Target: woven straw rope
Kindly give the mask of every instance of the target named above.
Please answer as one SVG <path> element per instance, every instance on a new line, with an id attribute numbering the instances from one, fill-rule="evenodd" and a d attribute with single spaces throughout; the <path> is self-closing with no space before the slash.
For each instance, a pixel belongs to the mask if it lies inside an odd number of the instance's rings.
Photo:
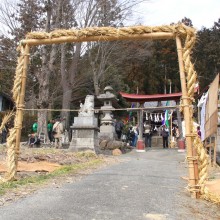
<path id="1" fill-rule="evenodd" d="M 199 179 L 198 184 L 199 190 L 201 194 L 201 197 L 207 200 L 215 203 L 220 204 L 220 195 L 219 195 L 209 192 L 209 190 L 205 185 L 208 175 L 208 157 L 203 145 L 203 144 L 200 138 L 199 138 L 197 134 L 194 138 L 192 135 L 193 143 L 193 144 L 196 149 L 198 157 L 198 158 Z M 194 90 L 195 84 L 197 80 L 197 74 L 195 70 L 194 71 L 194 66 L 191 62 L 190 56 L 191 52 L 196 40 L 196 37 L 189 34 L 186 38 L 185 44 L 184 47 L 183 58 L 186 76 L 187 76 L 187 85 L 188 93 L 189 97 L 193 98 L 194 94 Z M 190 110 L 191 118 L 193 115 L 193 110 L 191 106 Z M 192 133 L 197 131 L 193 131 L 193 124 L 191 125 L 192 129 Z"/>
<path id="2" fill-rule="evenodd" d="M 90 36 L 115 36 L 140 35 L 150 33 L 155 33 L 159 32 L 172 33 L 179 36 L 185 40 L 183 51 L 183 57 L 185 69 L 187 80 L 187 85 L 188 93 L 189 97 L 193 98 L 194 94 L 194 87 L 196 82 L 197 76 L 196 72 L 190 58 L 191 51 L 194 45 L 196 40 L 195 29 L 186 26 L 182 24 L 178 24 L 178 25 L 150 27 L 146 26 L 126 27 L 118 29 L 111 27 L 93 27 L 87 28 L 80 30 L 75 29 L 71 30 L 56 30 L 50 33 L 42 32 L 33 32 L 26 35 L 26 39 L 50 39 L 62 37 L 75 37 L 85 39 Z M 9 168 L 7 176 L 7 180 L 10 180 L 14 178 L 16 173 L 17 167 L 17 157 L 20 149 L 15 149 L 16 129 L 17 125 L 17 114 L 15 120 L 15 128 L 11 129 L 9 138 L 7 142 L 8 150 L 8 166 Z M 206 153 L 202 151 L 203 147 L 202 143 L 196 137 L 194 141 L 194 146 L 196 147 L 199 158 L 199 173 L 200 179 L 199 184 L 201 189 L 201 193 L 205 195 L 204 198 L 208 198 L 208 190 L 204 186 L 205 181 L 207 177 L 207 158 Z M 13 97 L 17 106 L 19 100 L 21 85 L 21 77 L 23 69 L 24 61 L 24 56 L 22 53 L 24 52 L 24 48 L 22 46 L 20 47 L 21 55 L 18 61 L 18 65 L 16 71 L 14 84 L 13 91 Z"/>
<path id="3" fill-rule="evenodd" d="M 14 120 L 14 128 L 11 128 L 9 133 L 9 137 L 7 139 L 7 144 L 6 142 L 7 150 L 7 164 L 8 170 L 6 174 L 5 178 L 1 178 L 2 181 L 6 181 L 13 180 L 15 177 L 17 170 L 17 166 L 19 151 L 19 149 L 16 149 L 16 134 L 18 126 L 18 122 L 17 111 Z M 14 84 L 12 92 L 13 92 L 13 98 L 16 106 L 18 106 L 20 95 L 22 79 L 22 75 L 24 66 L 24 47 L 19 47 L 19 48 L 21 55 L 18 59 L 17 63 L 18 62 L 15 74 Z M 7 121 L 9 121 L 12 116 L 13 118 L 14 114 L 15 113 L 11 113 L 10 116 Z"/>
<path id="4" fill-rule="evenodd" d="M 121 37 L 131 35 L 140 35 L 148 33 L 155 33 L 159 32 L 172 33 L 176 33 L 178 32 L 179 34 L 184 33 L 185 26 L 180 26 L 174 25 L 172 26 L 160 26 L 156 27 L 140 26 L 119 28 L 107 27 L 91 27 L 79 30 L 78 29 L 66 30 L 56 30 L 49 33 L 45 32 L 33 32 L 29 33 L 26 35 L 26 39 L 50 39 L 62 37 L 68 37 L 85 38 L 85 42 L 86 41 L 86 37 L 95 36 L 107 36 L 105 37 L 116 36 Z"/>

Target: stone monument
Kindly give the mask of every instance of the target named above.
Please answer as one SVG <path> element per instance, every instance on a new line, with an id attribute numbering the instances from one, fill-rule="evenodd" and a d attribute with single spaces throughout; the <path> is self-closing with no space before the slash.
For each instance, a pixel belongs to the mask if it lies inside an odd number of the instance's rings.
<path id="1" fill-rule="evenodd" d="M 85 103 L 84 104 L 80 104 L 80 109 L 77 117 L 74 118 L 74 122 L 72 126 L 70 127 L 72 130 L 72 139 L 70 143 L 70 150 L 74 151 L 83 150 L 88 150 L 86 149 L 94 150 L 98 147 L 99 143 L 98 138 L 98 133 L 99 129 L 97 126 L 97 119 L 94 115 L 94 96 L 92 95 L 87 95 L 85 99 Z"/>
<path id="2" fill-rule="evenodd" d="M 99 137 L 102 139 L 107 139 L 114 140 L 116 136 L 114 124 L 114 121 L 112 115 L 112 110 L 114 109 L 112 105 L 112 101 L 115 100 L 116 100 L 115 95 L 112 93 L 113 89 L 111 86 L 108 86 L 104 88 L 104 94 L 100 94 L 97 98 L 103 102 L 105 104 L 101 107 L 101 111 L 102 111 L 104 116 L 101 120 L 101 123 Z"/>

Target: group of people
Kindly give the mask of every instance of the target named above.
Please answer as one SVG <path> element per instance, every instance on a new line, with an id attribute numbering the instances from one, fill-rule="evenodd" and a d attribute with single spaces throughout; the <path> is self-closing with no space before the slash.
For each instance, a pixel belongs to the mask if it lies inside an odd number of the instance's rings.
<path id="1" fill-rule="evenodd" d="M 149 122 L 145 121 L 143 126 L 144 128 L 145 145 L 145 147 L 150 147 L 151 149 L 151 143 L 153 131 L 152 127 Z M 169 130 L 167 126 L 165 125 L 163 125 L 161 131 L 161 135 L 163 139 L 163 148 L 168 148 L 168 144 Z"/>
<path id="2" fill-rule="evenodd" d="M 62 122 L 61 118 L 57 118 L 56 120 L 49 120 L 47 126 L 48 137 L 51 144 L 54 144 L 55 148 L 61 148 L 62 146 L 62 138 L 64 131 L 64 126 Z M 37 146 L 41 145 L 40 144 L 40 139 L 38 133 L 38 126 L 37 121 L 35 121 L 32 126 L 32 133 L 29 138 L 29 143 L 28 143 L 30 147 Z"/>
<path id="3" fill-rule="evenodd" d="M 126 127 L 122 121 L 121 120 L 117 120 L 115 124 L 115 129 L 117 136 L 118 140 L 126 141 L 130 146 L 135 147 L 136 147 L 137 142 L 139 133 L 139 125 L 137 124 L 133 126 L 130 125 L 127 130 Z M 145 147 L 147 147 L 151 148 L 152 146 L 152 136 L 154 131 L 153 127 L 148 120 L 143 123 L 143 134 L 145 141 Z M 163 148 L 168 148 L 169 146 L 169 139 L 170 133 L 169 129 L 166 125 L 162 125 L 160 128 L 160 132 L 159 132 L 162 137 L 163 141 Z M 177 140 L 179 137 L 180 136 L 178 127 L 176 124 L 174 127 L 173 125 L 172 133 L 173 137 Z"/>
<path id="4" fill-rule="evenodd" d="M 145 122 L 144 125 L 144 129 L 145 145 L 147 147 L 151 147 L 151 139 L 153 132 L 151 125 L 149 123 Z M 163 148 L 168 148 L 169 144 L 169 140 L 170 132 L 168 127 L 164 124 L 161 128 L 160 135 L 162 136 L 163 142 Z M 177 125 L 175 125 L 174 127 L 173 125 L 172 133 L 173 139 L 174 137 L 177 142 L 177 140 L 180 136 L 179 129 Z"/>
<path id="5" fill-rule="evenodd" d="M 121 140 L 128 143 L 130 146 L 135 147 L 138 139 L 139 131 L 138 125 L 133 126 L 129 126 L 127 130 L 126 129 L 124 123 L 119 119 L 118 119 L 115 124 L 115 130 L 117 137 L 118 140 Z"/>

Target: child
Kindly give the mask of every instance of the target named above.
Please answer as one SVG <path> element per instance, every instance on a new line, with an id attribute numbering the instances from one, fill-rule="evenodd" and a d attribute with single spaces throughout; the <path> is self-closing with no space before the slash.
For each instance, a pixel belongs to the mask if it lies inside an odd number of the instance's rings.
<path id="1" fill-rule="evenodd" d="M 37 148 L 38 146 L 39 148 L 40 143 L 40 140 L 33 132 L 30 136 L 28 146 L 29 144 L 29 147 L 33 148 L 35 144 Z"/>
<path id="2" fill-rule="evenodd" d="M 201 138 L 201 134 L 200 127 L 199 125 L 197 128 L 197 133 L 200 138 Z"/>

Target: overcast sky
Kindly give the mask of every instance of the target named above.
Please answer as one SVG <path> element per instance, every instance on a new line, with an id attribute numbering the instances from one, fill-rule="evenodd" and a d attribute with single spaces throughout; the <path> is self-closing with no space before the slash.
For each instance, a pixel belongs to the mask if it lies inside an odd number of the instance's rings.
<path id="1" fill-rule="evenodd" d="M 143 3 L 137 9 L 136 13 L 143 18 L 140 22 L 144 25 L 148 25 L 152 26 L 169 24 L 173 22 L 176 23 L 185 17 L 190 18 L 195 28 L 199 29 L 203 26 L 209 28 L 213 26 L 214 22 L 220 18 L 220 0 L 150 0 L 149 2 Z"/>

